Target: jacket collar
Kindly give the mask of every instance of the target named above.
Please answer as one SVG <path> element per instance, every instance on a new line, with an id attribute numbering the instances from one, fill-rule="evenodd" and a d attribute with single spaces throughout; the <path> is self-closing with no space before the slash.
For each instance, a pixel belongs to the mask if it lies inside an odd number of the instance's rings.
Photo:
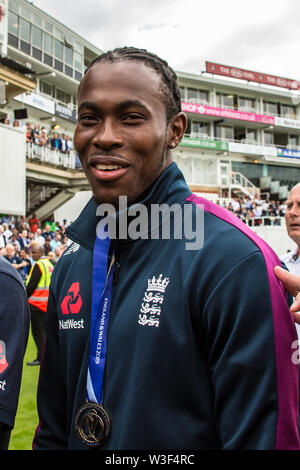
<path id="1" fill-rule="evenodd" d="M 166 168 L 157 179 L 145 193 L 139 202 L 149 208 L 153 204 L 158 204 L 167 203 L 171 205 L 175 203 L 180 203 L 192 194 L 186 183 L 182 173 L 175 162 L 174 162 Z M 96 228 L 99 221 L 100 217 L 96 215 L 97 205 L 92 196 L 76 220 L 66 230 L 66 234 L 70 239 L 93 252 L 96 234 Z M 129 243 L 133 240 L 117 240 L 117 243 Z"/>

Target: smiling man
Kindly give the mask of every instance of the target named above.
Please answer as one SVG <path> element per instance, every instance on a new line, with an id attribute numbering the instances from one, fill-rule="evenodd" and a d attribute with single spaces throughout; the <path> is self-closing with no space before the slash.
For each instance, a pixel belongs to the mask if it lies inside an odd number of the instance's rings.
<path id="1" fill-rule="evenodd" d="M 237 218 L 224 209 L 192 194 L 176 164 L 172 160 L 172 150 L 178 146 L 184 134 L 187 120 L 181 111 L 180 96 L 175 74 L 165 61 L 146 51 L 133 48 L 121 48 L 101 55 L 90 64 L 80 85 L 78 95 L 78 120 L 74 137 L 74 143 L 94 195 L 78 218 L 65 232 L 73 243 L 59 260 L 52 276 L 47 313 L 45 353 L 41 366 L 38 396 L 39 424 L 32 447 L 39 449 L 102 449 L 106 450 L 147 449 L 299 449 L 298 422 L 298 370 L 291 360 L 291 345 L 296 337 L 295 326 L 286 302 L 286 294 L 274 275 L 274 267 L 280 263 L 273 251 Z M 149 210 L 156 205 L 187 207 L 177 225 L 197 221 L 196 214 L 200 206 L 204 222 L 197 228 L 204 231 L 203 247 L 189 250 L 186 246 L 186 236 L 174 237 L 175 227 L 168 238 L 152 237 L 153 219 L 141 237 L 105 237 L 104 219 L 97 216 L 98 206 L 109 205 L 115 208 L 117 222 L 121 224 L 120 198 L 126 196 L 128 203 L 128 213 L 136 206 Z M 164 221 L 155 227 L 160 235 Z"/>

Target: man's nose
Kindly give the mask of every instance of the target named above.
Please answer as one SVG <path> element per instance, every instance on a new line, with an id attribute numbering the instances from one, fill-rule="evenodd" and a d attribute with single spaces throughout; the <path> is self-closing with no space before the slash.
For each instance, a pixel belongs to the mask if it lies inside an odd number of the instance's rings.
<path id="1" fill-rule="evenodd" d="M 97 130 L 93 138 L 93 144 L 99 147 L 106 149 L 111 148 L 118 147 L 122 145 L 122 141 L 118 127 L 115 122 L 109 119 L 103 121 Z"/>
<path id="2" fill-rule="evenodd" d="M 294 203 L 291 208 L 289 212 L 290 214 L 290 216 L 294 216 L 295 217 L 300 215 L 300 209 L 298 204 L 296 203 Z"/>

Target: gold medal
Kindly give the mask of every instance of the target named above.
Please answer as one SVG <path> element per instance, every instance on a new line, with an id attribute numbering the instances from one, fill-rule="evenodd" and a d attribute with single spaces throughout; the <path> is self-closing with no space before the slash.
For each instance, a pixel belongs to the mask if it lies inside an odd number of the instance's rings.
<path id="1" fill-rule="evenodd" d="M 94 403 L 86 402 L 79 410 L 75 419 L 75 429 L 78 436 L 83 442 L 85 444 L 89 446 L 99 446 L 103 444 L 108 438 L 110 434 L 111 428 L 111 423 L 110 418 L 105 409 L 101 405 Z"/>

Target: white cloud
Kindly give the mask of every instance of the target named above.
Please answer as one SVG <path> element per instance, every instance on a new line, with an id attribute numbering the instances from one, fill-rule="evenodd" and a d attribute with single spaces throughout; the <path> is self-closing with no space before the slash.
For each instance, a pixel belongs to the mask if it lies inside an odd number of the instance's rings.
<path id="1" fill-rule="evenodd" d="M 231 65 L 293 78 L 300 79 L 300 71 L 298 63 L 299 38 L 298 27 L 300 4 L 299 0 L 285 0 L 285 2 L 275 2 L 271 0 L 252 0 L 247 2 L 238 0 L 169 0 L 85 0 L 84 4 L 70 0 L 61 1 L 57 0 L 34 0 L 34 4 L 44 10 L 103 50 L 107 50 L 115 47 L 128 45 L 145 48 L 158 54 L 165 59 L 177 70 L 197 72 L 201 69 L 204 61 L 209 60 Z"/>

